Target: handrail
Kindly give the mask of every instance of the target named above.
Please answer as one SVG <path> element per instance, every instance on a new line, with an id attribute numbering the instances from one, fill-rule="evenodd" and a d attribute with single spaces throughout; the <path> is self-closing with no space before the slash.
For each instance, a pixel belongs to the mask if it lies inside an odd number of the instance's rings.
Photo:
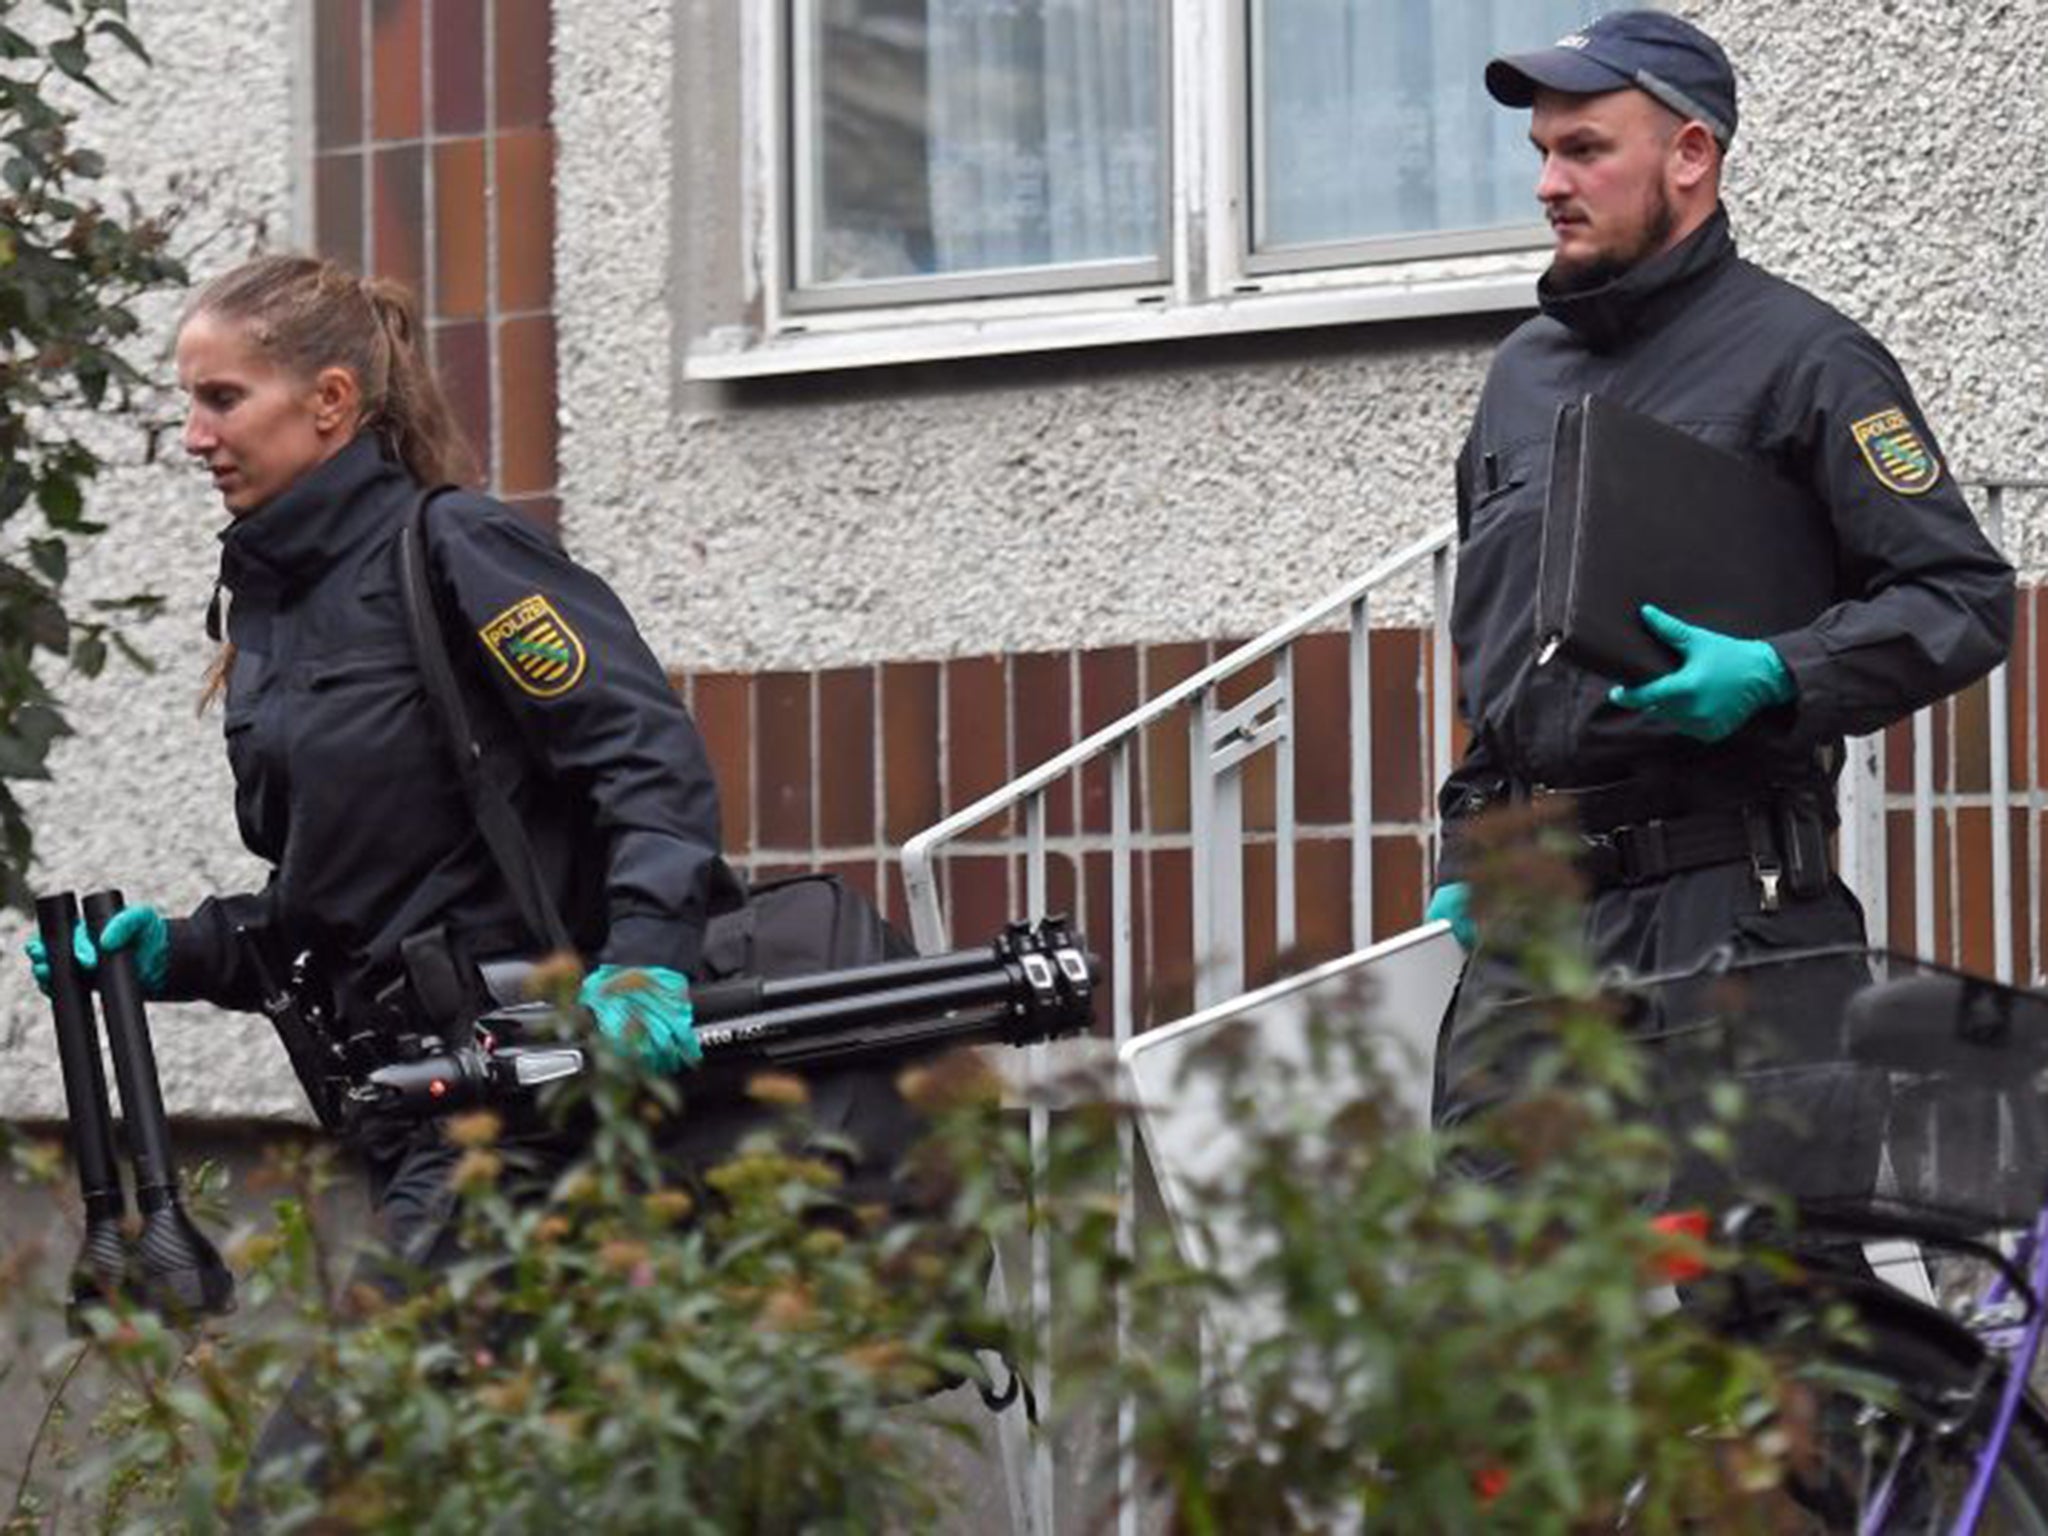
<path id="1" fill-rule="evenodd" d="M 900 858 L 918 947 L 930 951 L 945 947 L 943 927 L 927 932 L 926 913 L 936 911 L 933 850 L 963 832 L 1024 801 L 1060 777 L 1159 720 L 1209 688 L 1273 654 L 1360 601 L 1373 590 L 1454 544 L 1455 524 L 1447 524 L 1413 542 L 1327 596 L 1158 695 L 1054 757 L 905 841 Z"/>

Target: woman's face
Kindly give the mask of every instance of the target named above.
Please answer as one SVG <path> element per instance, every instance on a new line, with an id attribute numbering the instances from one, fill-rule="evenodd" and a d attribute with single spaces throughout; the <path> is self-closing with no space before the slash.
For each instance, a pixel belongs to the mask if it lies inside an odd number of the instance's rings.
<path id="1" fill-rule="evenodd" d="M 354 376 L 342 368 L 327 368 L 308 380 L 271 362 L 249 339 L 246 325 L 201 311 L 187 319 L 177 338 L 176 361 L 179 384 L 189 400 L 182 446 L 205 465 L 228 513 L 238 518 L 260 508 L 346 444 L 354 434 L 359 412 Z"/>

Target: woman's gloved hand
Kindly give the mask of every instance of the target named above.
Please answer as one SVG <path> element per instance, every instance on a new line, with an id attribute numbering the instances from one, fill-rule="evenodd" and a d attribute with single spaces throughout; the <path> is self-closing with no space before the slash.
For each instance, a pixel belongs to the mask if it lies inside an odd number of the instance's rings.
<path id="1" fill-rule="evenodd" d="M 1731 735 L 1761 709 L 1793 700 L 1797 689 L 1779 654 L 1767 641 L 1736 638 L 1690 624 L 1646 603 L 1641 610 L 1642 622 L 1651 633 L 1678 651 L 1682 661 L 1675 670 L 1638 686 L 1612 688 L 1608 699 L 1620 707 L 1641 710 L 1696 739 L 1715 743 Z"/>
<path id="2" fill-rule="evenodd" d="M 89 974 L 97 970 L 100 951 L 132 950 L 137 973 L 145 997 L 159 997 L 168 971 L 169 938 L 167 921 L 152 907 L 141 905 L 124 908 L 107 923 L 96 946 L 83 919 L 73 927 L 73 954 L 80 968 Z M 50 971 L 46 949 L 39 937 L 33 937 L 24 945 L 36 984 L 48 996 Z"/>
<path id="3" fill-rule="evenodd" d="M 1476 947 L 1477 929 L 1470 911 L 1470 888 L 1465 881 L 1452 881 L 1439 886 L 1433 895 L 1425 913 L 1425 922 L 1444 921 L 1449 922 L 1454 938 L 1468 954 Z"/>
<path id="4" fill-rule="evenodd" d="M 592 1014 L 603 1036 L 644 1066 L 656 1072 L 669 1073 L 697 1064 L 703 1053 L 695 1031 L 687 978 L 675 971 L 655 966 L 620 966 L 607 964 L 598 967 L 583 980 L 577 1002 Z"/>

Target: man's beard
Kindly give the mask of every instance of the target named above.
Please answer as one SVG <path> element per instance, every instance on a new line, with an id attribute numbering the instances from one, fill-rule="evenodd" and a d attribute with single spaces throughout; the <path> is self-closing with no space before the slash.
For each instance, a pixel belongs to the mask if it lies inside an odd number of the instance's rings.
<path id="1" fill-rule="evenodd" d="M 1676 224 L 1676 213 L 1662 184 L 1654 188 L 1654 200 L 1647 220 L 1637 240 L 1625 251 L 1603 253 L 1581 262 L 1568 262 L 1555 257 L 1546 275 L 1545 286 L 1553 293 L 1561 295 L 1585 293 L 1614 282 L 1662 250 Z"/>

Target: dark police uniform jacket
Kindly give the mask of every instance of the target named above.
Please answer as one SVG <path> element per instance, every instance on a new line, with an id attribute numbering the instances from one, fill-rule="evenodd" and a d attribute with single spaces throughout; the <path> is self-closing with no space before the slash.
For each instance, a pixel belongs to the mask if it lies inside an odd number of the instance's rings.
<path id="1" fill-rule="evenodd" d="M 1739 258 L 1723 210 L 1689 239 L 1606 286 L 1573 296 L 1542 292 L 1541 314 L 1518 329 L 1499 349 L 1456 469 L 1460 549 L 1452 623 L 1471 749 L 1441 790 L 1441 809 L 1449 825 L 1518 786 L 1587 786 L 1658 775 L 1732 802 L 1773 786 L 1815 782 L 1841 736 L 1871 732 L 1974 680 L 2004 657 L 2012 625 L 2013 573 L 1981 534 L 1892 356 L 1862 328 L 1812 296 Z M 1555 414 L 1563 401 L 1599 393 L 1763 464 L 1805 489 L 1835 535 L 1835 602 L 1805 628 L 1770 638 L 1797 686 L 1796 702 L 1764 712 L 1722 743 L 1708 745 L 1606 700 L 1609 683 L 1558 660 L 1537 668 L 1532 635 L 1540 527 Z"/>
<path id="2" fill-rule="evenodd" d="M 189 918 L 173 921 L 165 995 L 249 1010 L 260 1001 L 257 978 L 236 926 L 261 927 L 270 939 L 271 963 L 309 951 L 345 1011 L 398 977 L 400 941 L 443 923 L 477 955 L 538 951 L 480 836 L 421 680 L 399 593 L 396 538 L 419 489 L 367 433 L 222 534 L 221 580 L 231 597 L 226 632 L 236 648 L 223 717 L 242 840 L 273 869 L 261 891 L 206 900 Z M 495 694 L 503 709 L 473 708 L 479 729 L 518 734 L 524 748 L 501 756 L 523 765 L 512 796 L 555 897 L 583 953 L 599 961 L 697 971 L 707 906 L 724 887 L 716 788 L 698 732 L 616 595 L 516 512 L 478 493 L 456 492 L 438 498 L 427 526 L 431 566 L 458 677 L 468 697 Z"/>

